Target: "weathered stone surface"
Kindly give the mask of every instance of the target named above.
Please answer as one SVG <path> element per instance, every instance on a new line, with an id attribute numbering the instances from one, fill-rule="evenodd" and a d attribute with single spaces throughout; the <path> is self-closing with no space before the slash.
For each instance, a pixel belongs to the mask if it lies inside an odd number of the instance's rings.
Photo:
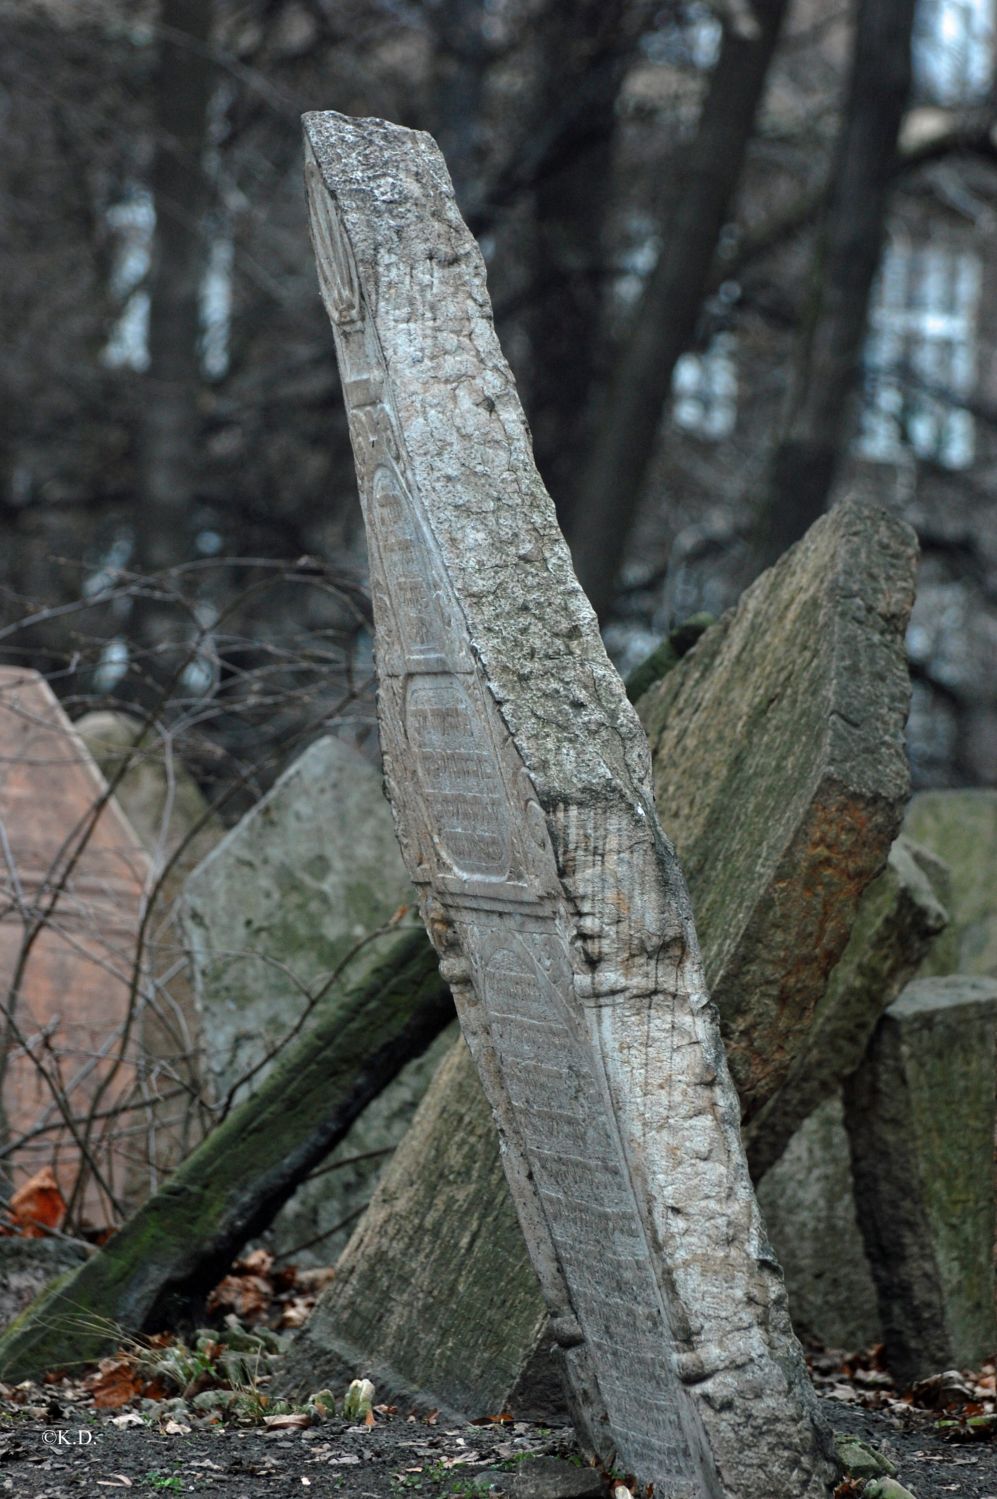
<path id="1" fill-rule="evenodd" d="M 66 1271 L 79 1265 L 86 1256 L 82 1246 L 66 1240 L 49 1239 L 0 1238 L 0 1331 L 20 1314 L 49 1282 Z"/>
<path id="2" fill-rule="evenodd" d="M 891 849 L 886 869 L 864 892 L 846 949 L 833 970 L 806 1037 L 792 1063 L 783 1086 L 761 1108 L 744 1131 L 752 1175 L 759 1181 L 780 1157 L 795 1132 L 822 1099 L 833 1093 L 860 1064 L 879 1017 L 914 974 L 948 919 L 942 900 L 948 877 L 946 866 L 924 849 L 901 836 Z"/>
<path id="3" fill-rule="evenodd" d="M 763 575 L 638 706 L 654 755 L 654 792 L 663 826 L 673 839 L 693 894 L 698 929 L 713 934 L 705 958 L 708 987 L 717 1007 L 744 1117 L 748 1122 L 788 1076 L 833 966 L 843 952 L 864 886 L 883 868 L 910 786 L 902 735 L 910 695 L 903 635 L 913 596 L 916 542 L 912 532 L 884 511 L 845 501 L 814 525 L 802 542 Z"/>
<path id="4" fill-rule="evenodd" d="M 383 955 L 384 937 L 362 943 L 416 899 L 399 854 L 390 811 L 377 769 L 344 742 L 327 736 L 310 746 L 188 879 L 183 902 L 183 920 L 194 965 L 196 990 L 202 1015 L 207 1066 L 216 1092 L 223 1096 L 255 1067 L 254 1086 L 266 1074 L 266 1059 L 292 1029 L 328 979 L 352 952 L 348 975 L 355 984 Z M 314 1248 L 296 1257 L 328 1263 L 347 1238 L 347 1228 L 328 1234 L 366 1201 L 383 1159 L 373 1157 L 327 1172 L 297 1193 L 268 1232 L 267 1242 L 280 1253 L 319 1239 Z M 448 1043 L 443 1038 L 374 1101 L 325 1165 L 395 1146 Z M 304 1025 L 306 1034 L 322 1012 L 320 1001 Z"/>
<path id="5" fill-rule="evenodd" d="M 492 326 L 481 258 L 458 215 L 444 167 L 431 139 L 377 122 L 306 116 L 306 169 L 322 291 L 334 328 L 367 525 L 380 674 L 379 709 L 387 780 L 407 861 L 502 1139 L 503 1163 L 563 1356 L 584 1440 L 676 1498 L 827 1494 L 834 1468 L 788 1320 L 780 1274 L 768 1251 L 740 1142 L 737 1106 L 705 988 L 684 883 L 654 818 L 646 744 L 577 583 L 549 501 L 533 465 L 525 422 Z"/>
<path id="6" fill-rule="evenodd" d="M 486 1257 L 465 1264 L 451 1252 L 452 1233 L 424 1239 L 420 1251 L 421 1273 L 439 1289 L 430 1303 L 411 1297 L 404 1316 L 385 1317 L 384 1309 L 390 1302 L 390 1278 L 382 1275 L 383 1260 L 373 1255 L 354 1259 L 350 1245 L 351 1276 L 330 1286 L 293 1360 L 306 1384 L 310 1359 L 318 1376 L 320 1346 L 337 1347 L 342 1329 L 350 1328 L 344 1351 L 348 1362 L 361 1350 L 378 1362 L 383 1383 L 388 1366 L 399 1388 L 420 1387 L 432 1393 L 433 1403 L 451 1405 L 470 1415 L 487 1406 L 495 1370 L 489 1358 L 463 1357 L 446 1339 L 438 1346 L 434 1320 L 436 1304 L 461 1303 L 466 1327 L 474 1326 L 478 1305 L 488 1305 L 490 1268 Z M 911 971 L 929 932 L 940 920 L 937 903 L 926 881 L 925 866 L 938 876 L 929 854 L 899 851 L 889 869 L 868 889 L 860 923 L 864 935 L 854 951 L 848 948 L 837 968 L 827 1006 L 823 1006 L 826 1041 L 815 1064 L 824 1067 L 835 1052 L 842 1072 L 855 1065 L 877 1017 Z M 491 1193 L 498 1156 L 480 1098 L 472 1134 L 482 1142 L 477 1172 L 465 1171 L 480 1184 L 475 1194 L 454 1191 L 449 1173 L 440 1180 L 429 1166 L 416 1184 L 407 1175 L 419 1171 L 418 1153 L 430 1160 L 445 1156 L 451 1145 L 431 1132 L 447 1115 L 442 1098 L 425 1115 L 425 1132 L 417 1151 L 400 1156 L 388 1171 L 406 1173 L 391 1190 L 391 1212 L 378 1207 L 379 1247 L 404 1258 L 418 1241 L 426 1201 L 433 1200 L 439 1220 L 455 1224 L 487 1218 L 490 1223 L 500 1210 Z M 874 511 L 861 510 L 834 516 L 841 552 L 825 551 L 825 564 L 832 580 L 839 577 L 856 546 L 855 527 L 865 523 L 866 570 L 882 580 L 899 548 L 905 569 L 910 559 L 905 536 Z M 854 1275 L 824 1275 L 820 1283 L 826 1296 L 800 1298 L 801 1311 L 818 1313 L 821 1326 L 845 1328 L 864 1325 L 869 1308 L 875 1323 L 875 1305 L 858 1235 L 853 1233 Z M 551 1386 L 545 1376 L 545 1330 L 532 1342 L 527 1338 L 535 1324 L 529 1316 L 509 1325 L 507 1356 L 503 1366 L 505 1403 L 521 1414 L 512 1392 L 529 1386 L 533 1399 Z M 694 905 L 714 878 L 723 879 L 729 839 L 755 820 L 750 783 L 740 789 L 744 803 L 727 828 L 718 817 L 714 844 L 699 864 L 691 891 Z M 782 599 L 809 588 L 826 597 L 835 585 L 813 579 L 815 543 L 811 539 L 756 585 L 759 592 L 770 586 Z M 698 930 L 707 972 L 716 967 L 728 934 L 722 911 L 707 900 Z M 884 733 L 892 733 L 891 751 L 880 751 L 880 759 L 889 765 L 902 744 L 902 726 L 892 712 L 892 683 L 903 653 L 902 635 L 891 633 Z M 696 805 L 697 792 L 707 797 L 695 755 L 673 756 L 673 781 L 686 780 L 676 804 Z M 793 1078 L 801 1118 L 830 1087 L 810 1066 L 801 1066 Z M 815 734 L 795 747 L 796 760 L 809 766 L 811 782 L 817 785 L 831 729 L 830 717 L 823 734 Z M 866 880 L 887 852 L 889 832 L 885 816 L 876 821 L 870 846 L 861 857 Z M 763 863 L 753 886 L 737 895 L 768 919 L 764 896 L 770 887 L 771 868 Z M 785 1210 L 778 1219 L 790 1240 L 795 1215 L 807 1200 L 779 1178 L 773 1191 L 788 1193 Z M 532 1274 L 522 1251 L 515 1300 L 540 1306 Z M 866 1295 L 855 1304 L 863 1312 L 853 1322 L 835 1296 L 846 1297 L 848 1284 L 863 1275 Z M 797 944 L 811 940 L 807 903 L 801 900 L 792 907 Z M 837 1128 L 840 1172 L 824 1184 L 850 1187 L 843 1128 Z M 694 683 L 700 680 L 695 653 L 671 667 L 677 684 L 690 672 Z M 761 705 L 769 692 L 769 666 L 762 652 L 757 685 Z M 831 875 L 842 873 L 842 846 L 831 840 L 828 859 Z M 800 880 L 812 869 L 814 850 L 803 844 Z M 801 1277 L 806 1263 L 799 1255 L 789 1255 L 790 1272 Z M 502 1205 L 504 1233 L 514 1235 L 511 1206 Z M 805 1231 L 793 1245 L 828 1248 Z M 834 1222 L 837 1206 L 828 1201 L 821 1223 Z M 796 957 L 787 942 L 780 950 L 795 972 Z M 440 1073 L 431 1086 L 432 1094 L 444 1087 L 448 1074 Z M 767 779 L 761 790 L 763 811 L 772 799 Z M 741 749 L 727 740 L 728 758 L 735 764 Z M 823 705 L 829 716 L 838 711 L 832 695 Z M 768 987 L 778 989 L 781 982 L 773 967 Z M 823 642 L 832 656 L 835 648 L 833 632 Z M 755 600 L 749 619 L 765 612 Z M 722 623 L 724 631 L 736 628 L 736 618 Z M 750 700 L 750 682 L 745 682 L 741 694 Z M 893 986 L 880 995 L 878 980 Z M 425 1353 L 430 1344 L 437 1350 L 430 1361 Z M 537 1378 L 532 1371 L 532 1359 L 538 1359 Z M 480 1330 L 487 1347 L 488 1326 Z M 886 554 L 875 556 L 881 543 Z M 675 829 L 681 840 L 684 824 Z"/>
<path id="7" fill-rule="evenodd" d="M 913 797 L 905 817 L 905 832 L 943 859 L 950 869 L 951 889 L 947 900 L 951 919 L 945 933 L 932 948 L 921 970 L 922 976 L 958 973 L 997 976 L 997 790 L 979 789 L 923 791 Z"/>
<path id="8" fill-rule="evenodd" d="M 766 1227 L 785 1277 L 794 1328 L 803 1341 L 851 1351 L 882 1340 L 882 1327 L 875 1287 L 857 1219 L 850 1153 L 840 1088 L 809 1115 L 777 1162 L 758 1183 L 757 1192 Z"/>
<path id="9" fill-rule="evenodd" d="M 994 1151 L 997 1073 L 997 978 L 949 977 L 914 980 L 883 1016 L 864 1063 L 846 1087 L 846 1120 L 851 1140 L 859 1220 L 876 1283 L 890 1367 L 905 1382 L 942 1369 L 974 1367 L 995 1348 L 997 1337 L 994 1315 Z"/>
<path id="10" fill-rule="evenodd" d="M 73 1194 L 81 1167 L 81 1141 L 89 1152 L 83 1197 L 75 1203 L 99 1227 L 113 1220 L 124 1192 L 127 1152 L 117 1127 L 86 1122 L 96 1101 L 103 1112 L 125 1106 L 136 1084 L 136 1048 L 128 1020 L 130 1008 L 139 1014 L 144 997 L 142 974 L 136 972 L 137 940 L 150 873 L 148 857 L 115 801 L 107 797 L 107 785 L 45 681 L 37 673 L 0 667 L 0 941 L 0 970 L 4 999 L 0 1073 L 7 1139 L 25 1141 L 6 1162 L 15 1186 L 44 1165 L 52 1165 L 67 1197 Z M 59 1057 L 68 1112 L 81 1122 L 71 1134 L 43 1073 L 49 1061 L 43 1042 Z"/>
<path id="11" fill-rule="evenodd" d="M 115 797 L 150 857 L 149 908 L 142 941 L 148 998 L 141 1017 L 140 1048 L 145 1061 L 144 1106 L 149 1126 L 144 1135 L 146 1160 L 136 1147 L 126 1193 L 131 1206 L 138 1204 L 202 1137 L 208 1122 L 196 1103 L 198 1096 L 199 1027 L 188 961 L 177 919 L 177 900 L 187 876 L 224 836 L 224 824 L 211 812 L 194 777 L 183 763 L 173 741 L 151 729 L 143 738 L 143 721 L 125 713 L 103 710 L 86 714 L 73 725 L 105 777 L 113 784 Z M 189 1103 L 177 1098 L 174 1083 L 179 1078 L 187 1086 Z"/>
<path id="12" fill-rule="evenodd" d="M 747 1130 L 747 1146 L 765 1222 L 785 1276 L 794 1326 L 800 1336 L 830 1347 L 857 1348 L 881 1339 L 879 1310 L 864 1243 L 857 1224 L 850 1152 L 844 1125 L 840 1085 L 861 1062 L 880 1015 L 914 973 L 947 917 L 938 896 L 947 887 L 947 868 L 925 850 L 902 836 L 893 846 L 886 869 L 863 895 L 849 942 L 816 1009 L 812 1030 L 782 1089 L 764 1106 Z"/>

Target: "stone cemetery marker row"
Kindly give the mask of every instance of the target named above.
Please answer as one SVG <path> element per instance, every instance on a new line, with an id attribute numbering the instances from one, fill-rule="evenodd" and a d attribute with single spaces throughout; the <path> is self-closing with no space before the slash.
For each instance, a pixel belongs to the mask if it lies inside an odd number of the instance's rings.
<path id="1" fill-rule="evenodd" d="M 330 114 L 306 116 L 306 170 L 321 289 L 334 328 L 367 528 L 378 650 L 381 743 L 404 856 L 501 1135 L 504 1167 L 565 1364 L 583 1439 L 671 1497 L 826 1495 L 833 1472 L 748 1176 L 739 1136 L 739 1110 L 705 988 L 684 882 L 654 817 L 647 746 L 582 595 L 531 454 L 526 425 L 492 326 L 482 260 L 459 216 L 442 159 L 428 136 Z"/>

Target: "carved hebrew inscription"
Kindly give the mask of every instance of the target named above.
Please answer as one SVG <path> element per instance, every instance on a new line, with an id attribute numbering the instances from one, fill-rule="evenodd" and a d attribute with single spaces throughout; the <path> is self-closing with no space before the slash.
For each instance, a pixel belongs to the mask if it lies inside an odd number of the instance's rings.
<path id="1" fill-rule="evenodd" d="M 476 717 L 472 703 L 457 676 L 415 676 L 407 683 L 405 723 L 428 818 L 440 851 L 455 872 L 495 879 L 504 879 L 510 873 L 511 835 L 508 807 L 497 759 Z"/>

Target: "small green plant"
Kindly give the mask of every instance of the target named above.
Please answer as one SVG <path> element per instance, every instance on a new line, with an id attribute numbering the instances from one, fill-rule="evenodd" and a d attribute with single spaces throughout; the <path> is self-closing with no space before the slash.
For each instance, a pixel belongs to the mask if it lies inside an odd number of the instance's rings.
<path id="1" fill-rule="evenodd" d="M 145 1476 L 145 1480 L 151 1487 L 162 1490 L 183 1491 L 183 1479 L 175 1475 L 166 1475 L 155 1473 L 150 1473 Z"/>

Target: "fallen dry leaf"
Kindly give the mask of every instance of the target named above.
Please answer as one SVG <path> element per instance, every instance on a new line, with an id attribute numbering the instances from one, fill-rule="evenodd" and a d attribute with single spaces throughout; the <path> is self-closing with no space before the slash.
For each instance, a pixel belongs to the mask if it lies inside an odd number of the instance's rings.
<path id="1" fill-rule="evenodd" d="M 9 1207 L 22 1237 L 37 1238 L 45 1237 L 48 1230 L 59 1228 L 65 1216 L 67 1206 L 51 1167 L 46 1165 L 10 1197 Z"/>
<path id="2" fill-rule="evenodd" d="M 89 1391 L 95 1407 L 103 1409 L 119 1408 L 130 1403 L 145 1393 L 146 1383 L 138 1374 L 131 1359 L 110 1358 L 100 1361 L 97 1373 L 85 1380 L 85 1386 Z"/>
<path id="3" fill-rule="evenodd" d="M 312 1423 L 311 1417 L 303 1412 L 294 1412 L 285 1414 L 280 1414 L 264 1418 L 264 1424 L 269 1430 L 300 1429 L 310 1427 Z"/>
<path id="4" fill-rule="evenodd" d="M 208 1311 L 233 1310 L 241 1321 L 248 1322 L 259 1319 L 267 1313 L 273 1295 L 271 1283 L 260 1274 L 234 1274 L 224 1277 L 209 1295 L 207 1305 Z"/>

